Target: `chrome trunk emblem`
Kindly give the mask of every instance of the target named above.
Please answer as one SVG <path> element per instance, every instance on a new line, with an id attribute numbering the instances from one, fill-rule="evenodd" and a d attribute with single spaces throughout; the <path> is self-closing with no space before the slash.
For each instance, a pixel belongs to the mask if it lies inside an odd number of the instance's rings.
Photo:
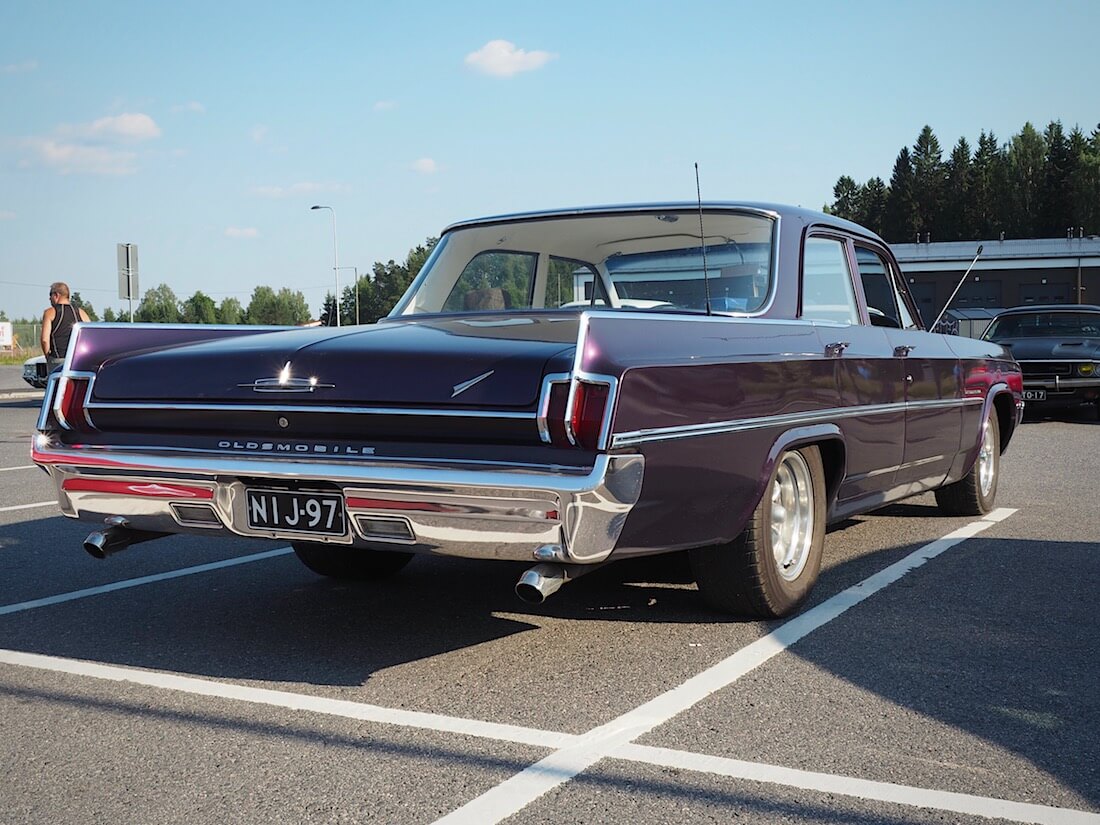
<path id="1" fill-rule="evenodd" d="M 494 373 L 493 369 L 474 378 L 456 385 L 453 387 L 452 398 L 453 398 L 464 392 L 490 376 Z"/>
<path id="2" fill-rule="evenodd" d="M 241 388 L 251 388 L 254 392 L 273 393 L 292 393 L 313 392 L 317 389 L 326 388 L 334 388 L 335 384 L 325 383 L 320 383 L 316 377 L 304 378 L 293 378 L 290 374 L 290 360 L 284 366 L 276 378 L 259 378 L 250 383 L 243 383 L 236 385 Z"/>

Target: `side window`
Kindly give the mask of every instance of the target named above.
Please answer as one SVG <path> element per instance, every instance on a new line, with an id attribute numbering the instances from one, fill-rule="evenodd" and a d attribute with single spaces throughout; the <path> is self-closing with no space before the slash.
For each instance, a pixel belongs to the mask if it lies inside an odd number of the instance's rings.
<path id="1" fill-rule="evenodd" d="M 890 266 L 876 251 L 856 246 L 856 257 L 871 324 L 877 326 L 896 328 L 910 328 L 915 326 L 913 320 L 897 290 Z"/>
<path id="2" fill-rule="evenodd" d="M 548 266 L 544 306 L 548 308 L 556 308 L 572 304 L 588 303 L 592 293 L 592 284 L 602 284 L 597 273 L 590 264 L 560 257 L 550 256 Z"/>
<path id="3" fill-rule="evenodd" d="M 855 324 L 859 323 L 859 316 L 845 249 L 844 242 L 830 238 L 812 237 L 807 240 L 804 251 L 802 295 L 802 318 L 825 320 Z"/>
<path id="4" fill-rule="evenodd" d="M 507 252 L 492 251 L 479 253 L 467 265 L 458 279 L 443 306 L 443 311 L 496 311 L 515 308 L 529 308 L 537 260 L 537 255 L 533 253 Z"/>

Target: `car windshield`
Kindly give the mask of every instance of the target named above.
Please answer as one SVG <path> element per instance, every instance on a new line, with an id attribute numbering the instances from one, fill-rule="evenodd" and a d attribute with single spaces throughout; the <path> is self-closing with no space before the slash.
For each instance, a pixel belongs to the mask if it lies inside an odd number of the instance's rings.
<path id="1" fill-rule="evenodd" d="M 1059 311 L 1004 315 L 994 320 L 984 335 L 986 339 L 995 341 L 1012 338 L 1063 336 L 1084 337 L 1100 337 L 1100 313 Z"/>
<path id="2" fill-rule="evenodd" d="M 588 308 L 706 311 L 708 292 L 712 312 L 751 313 L 761 309 L 770 293 L 775 225 L 774 217 L 756 212 L 704 211 L 701 241 L 699 212 L 686 210 L 560 215 L 461 226 L 444 234 L 431 257 L 391 315 L 449 312 L 493 312 L 535 309 L 577 310 Z"/>

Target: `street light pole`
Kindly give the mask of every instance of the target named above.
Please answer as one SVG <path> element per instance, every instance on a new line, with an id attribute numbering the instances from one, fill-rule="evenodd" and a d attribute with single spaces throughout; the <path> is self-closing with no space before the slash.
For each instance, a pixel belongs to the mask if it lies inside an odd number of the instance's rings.
<path id="1" fill-rule="evenodd" d="M 335 304 L 336 326 L 341 326 L 340 319 L 339 303 L 340 299 L 339 288 L 339 274 L 338 251 L 335 212 L 332 207 L 321 205 L 313 205 L 310 210 L 329 210 L 331 214 L 332 220 L 334 255 L 334 265 L 335 287 L 336 291 L 335 296 Z"/>

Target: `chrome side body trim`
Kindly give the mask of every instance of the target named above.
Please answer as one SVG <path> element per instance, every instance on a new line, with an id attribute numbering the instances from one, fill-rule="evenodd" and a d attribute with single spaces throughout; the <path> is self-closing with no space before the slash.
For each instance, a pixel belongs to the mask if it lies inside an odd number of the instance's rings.
<path id="1" fill-rule="evenodd" d="M 176 410 L 230 412 L 234 411 L 253 412 L 284 412 L 375 415 L 481 418 L 501 419 L 536 420 L 537 414 L 532 412 L 492 411 L 463 409 L 366 407 L 313 405 L 303 406 L 223 402 L 219 403 L 99 402 L 87 404 L 89 410 Z"/>
<path id="2" fill-rule="evenodd" d="M 614 434 L 610 447 L 614 449 L 648 443 L 711 435 L 741 432 L 764 428 L 804 426 L 810 424 L 831 422 L 840 419 L 889 414 L 926 409 L 937 409 L 980 404 L 985 403 L 982 396 L 920 402 L 901 402 L 889 404 L 815 410 L 789 414 L 722 421 L 716 422 L 639 430 Z"/>

